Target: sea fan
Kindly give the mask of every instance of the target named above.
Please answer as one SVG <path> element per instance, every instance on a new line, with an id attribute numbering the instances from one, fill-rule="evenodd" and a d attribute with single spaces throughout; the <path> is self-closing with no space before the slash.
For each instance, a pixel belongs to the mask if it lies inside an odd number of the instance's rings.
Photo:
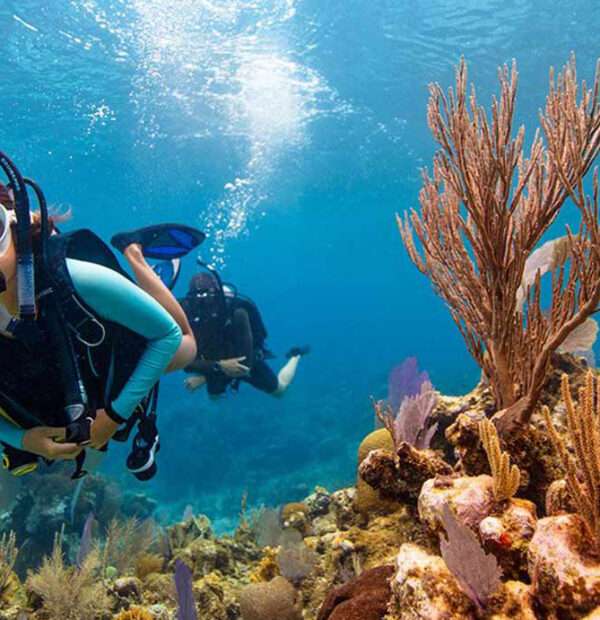
<path id="1" fill-rule="evenodd" d="M 569 334 L 558 349 L 559 352 L 567 353 L 584 352 L 591 350 L 596 341 L 599 329 L 598 323 L 593 318 L 589 318 Z"/>
<path id="2" fill-rule="evenodd" d="M 253 528 L 256 536 L 259 547 L 277 547 L 280 543 L 283 530 L 281 526 L 279 511 L 272 509 L 263 508 L 255 515 Z"/>
<path id="3" fill-rule="evenodd" d="M 486 554 L 472 530 L 461 522 L 457 518 L 449 506 L 445 503 L 442 514 L 442 521 L 447 537 L 440 540 L 442 556 L 447 566 L 457 580 L 461 588 L 476 605 L 480 611 L 484 610 L 490 598 L 501 585 L 500 577 L 502 573 L 495 557 L 490 554 Z"/>
<path id="4" fill-rule="evenodd" d="M 93 513 L 89 513 L 84 525 L 76 560 L 76 565 L 80 570 L 82 566 L 93 547 L 92 532 L 95 518 Z"/>
<path id="5" fill-rule="evenodd" d="M 533 285 L 539 271 L 540 277 L 549 272 L 564 264 L 568 256 L 568 244 L 569 240 L 567 236 L 563 236 L 549 241 L 545 243 L 537 249 L 527 258 L 522 279 L 521 286 L 517 293 L 517 306 L 522 307 L 527 295 L 527 289 Z"/>
<path id="6" fill-rule="evenodd" d="M 281 575 L 294 584 L 300 584 L 311 572 L 315 566 L 318 560 L 317 554 L 306 546 L 303 542 L 293 544 L 283 545 L 280 549 L 277 555 L 277 563 Z"/>
<path id="7" fill-rule="evenodd" d="M 398 411 L 405 398 L 417 395 L 420 392 L 422 384 L 430 380 L 427 372 L 419 372 L 417 359 L 414 356 L 406 360 L 392 369 L 389 375 L 388 384 L 388 403 L 394 411 Z"/>
<path id="8" fill-rule="evenodd" d="M 438 399 L 437 394 L 430 382 L 426 380 L 421 386 L 419 394 L 404 399 L 393 423 L 393 434 L 395 446 L 405 442 L 418 449 L 425 449 L 429 448 L 431 440 L 437 429 L 437 423 L 433 424 L 430 423 L 431 416 L 437 404 Z"/>
<path id="9" fill-rule="evenodd" d="M 190 570 L 185 563 L 180 560 L 176 560 L 175 565 L 175 572 L 174 579 L 177 591 L 178 607 L 177 620 L 198 620 L 193 592 L 192 575 Z"/>

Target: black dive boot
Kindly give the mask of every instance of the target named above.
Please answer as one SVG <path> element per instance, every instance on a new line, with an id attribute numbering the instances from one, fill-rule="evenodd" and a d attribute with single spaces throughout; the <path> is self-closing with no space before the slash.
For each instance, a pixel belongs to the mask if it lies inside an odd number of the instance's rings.
<path id="1" fill-rule="evenodd" d="M 151 479 L 157 473 L 156 454 L 160 448 L 160 444 L 158 430 L 156 424 L 157 415 L 152 413 L 141 419 L 139 423 L 137 432 L 133 439 L 131 452 L 127 459 L 126 464 L 130 472 L 138 479 L 144 481 Z"/>

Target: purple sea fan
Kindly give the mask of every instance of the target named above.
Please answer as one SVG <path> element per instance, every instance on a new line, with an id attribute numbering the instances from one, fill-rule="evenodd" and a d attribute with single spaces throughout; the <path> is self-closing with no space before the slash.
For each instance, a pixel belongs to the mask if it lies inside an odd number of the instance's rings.
<path id="1" fill-rule="evenodd" d="M 431 383 L 427 380 L 420 386 L 420 392 L 415 396 L 406 397 L 403 401 L 392 425 L 392 432 L 395 446 L 405 442 L 420 450 L 429 448 L 432 439 L 438 427 L 437 423 L 431 424 L 431 417 L 438 401 L 438 396 Z"/>
<path id="2" fill-rule="evenodd" d="M 427 372 L 419 372 L 418 363 L 416 357 L 412 357 L 405 360 L 390 371 L 388 382 L 388 403 L 393 411 L 397 411 L 406 397 L 417 395 L 420 392 L 422 384 L 430 380 Z"/>
<path id="3" fill-rule="evenodd" d="M 76 566 L 80 569 L 91 551 L 93 546 L 92 533 L 94 521 L 95 519 L 94 514 L 90 512 L 86 519 L 82 533 L 79 548 L 76 559 Z"/>
<path id="4" fill-rule="evenodd" d="M 472 530 L 458 520 L 454 513 L 446 503 L 442 513 L 442 521 L 447 537 L 441 539 L 440 543 L 442 556 L 448 568 L 457 580 L 461 588 L 465 593 L 475 604 L 480 611 L 484 610 L 490 598 L 502 584 L 500 579 L 502 572 L 495 557 L 491 554 L 486 554 Z"/>
<path id="5" fill-rule="evenodd" d="M 174 577 L 177 593 L 178 605 L 177 620 L 198 620 L 193 592 L 192 573 L 186 564 L 180 560 L 176 560 L 175 565 L 175 572 Z"/>

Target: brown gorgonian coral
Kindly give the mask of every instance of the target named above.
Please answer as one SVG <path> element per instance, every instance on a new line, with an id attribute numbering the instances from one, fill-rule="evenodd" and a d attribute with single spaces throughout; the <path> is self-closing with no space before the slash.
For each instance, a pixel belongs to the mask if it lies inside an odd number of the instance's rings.
<path id="1" fill-rule="evenodd" d="M 500 96 L 492 102 L 490 115 L 478 104 L 474 88 L 468 90 L 466 64 L 462 60 L 456 73 L 456 88 L 445 95 L 439 85 L 432 85 L 428 111 L 428 123 L 440 148 L 434 157 L 433 174 L 424 172 L 419 211 L 414 210 L 398 220 L 403 240 L 413 262 L 432 282 L 437 293 L 445 300 L 471 354 L 482 368 L 490 384 L 499 412 L 497 423 L 502 431 L 528 421 L 539 397 L 549 370 L 551 356 L 571 333 L 584 323 L 600 302 L 600 235 L 597 204 L 598 179 L 593 180 L 593 197 L 586 196 L 583 181 L 600 149 L 599 77 L 590 90 L 584 82 L 578 90 L 574 58 L 556 79 L 551 71 L 549 93 L 540 116 L 541 131 L 537 130 L 526 155 L 524 127 L 513 131 L 518 74 L 515 66 L 499 71 Z M 551 292 L 542 296 L 541 271 L 523 288 L 526 263 L 568 198 L 574 203 L 580 216 L 579 231 L 568 230 L 562 259 L 553 266 Z"/>

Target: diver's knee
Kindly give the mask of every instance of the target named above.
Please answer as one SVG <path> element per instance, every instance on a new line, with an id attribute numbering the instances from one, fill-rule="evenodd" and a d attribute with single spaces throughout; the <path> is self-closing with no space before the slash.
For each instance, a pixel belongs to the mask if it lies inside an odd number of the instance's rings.
<path id="1" fill-rule="evenodd" d="M 169 365 L 168 371 L 170 372 L 184 369 L 194 361 L 197 355 L 197 348 L 195 338 L 191 335 L 184 335 L 176 352 Z"/>
<path id="2" fill-rule="evenodd" d="M 278 384 L 276 388 L 271 392 L 270 393 L 271 396 L 278 399 L 282 398 L 286 391 L 289 386 L 280 382 L 278 382 Z"/>
<path id="3" fill-rule="evenodd" d="M 193 334 L 184 334 L 183 338 L 187 343 L 186 348 L 187 346 L 186 355 L 187 360 L 183 367 L 190 365 L 196 358 L 198 352 L 196 340 Z"/>

